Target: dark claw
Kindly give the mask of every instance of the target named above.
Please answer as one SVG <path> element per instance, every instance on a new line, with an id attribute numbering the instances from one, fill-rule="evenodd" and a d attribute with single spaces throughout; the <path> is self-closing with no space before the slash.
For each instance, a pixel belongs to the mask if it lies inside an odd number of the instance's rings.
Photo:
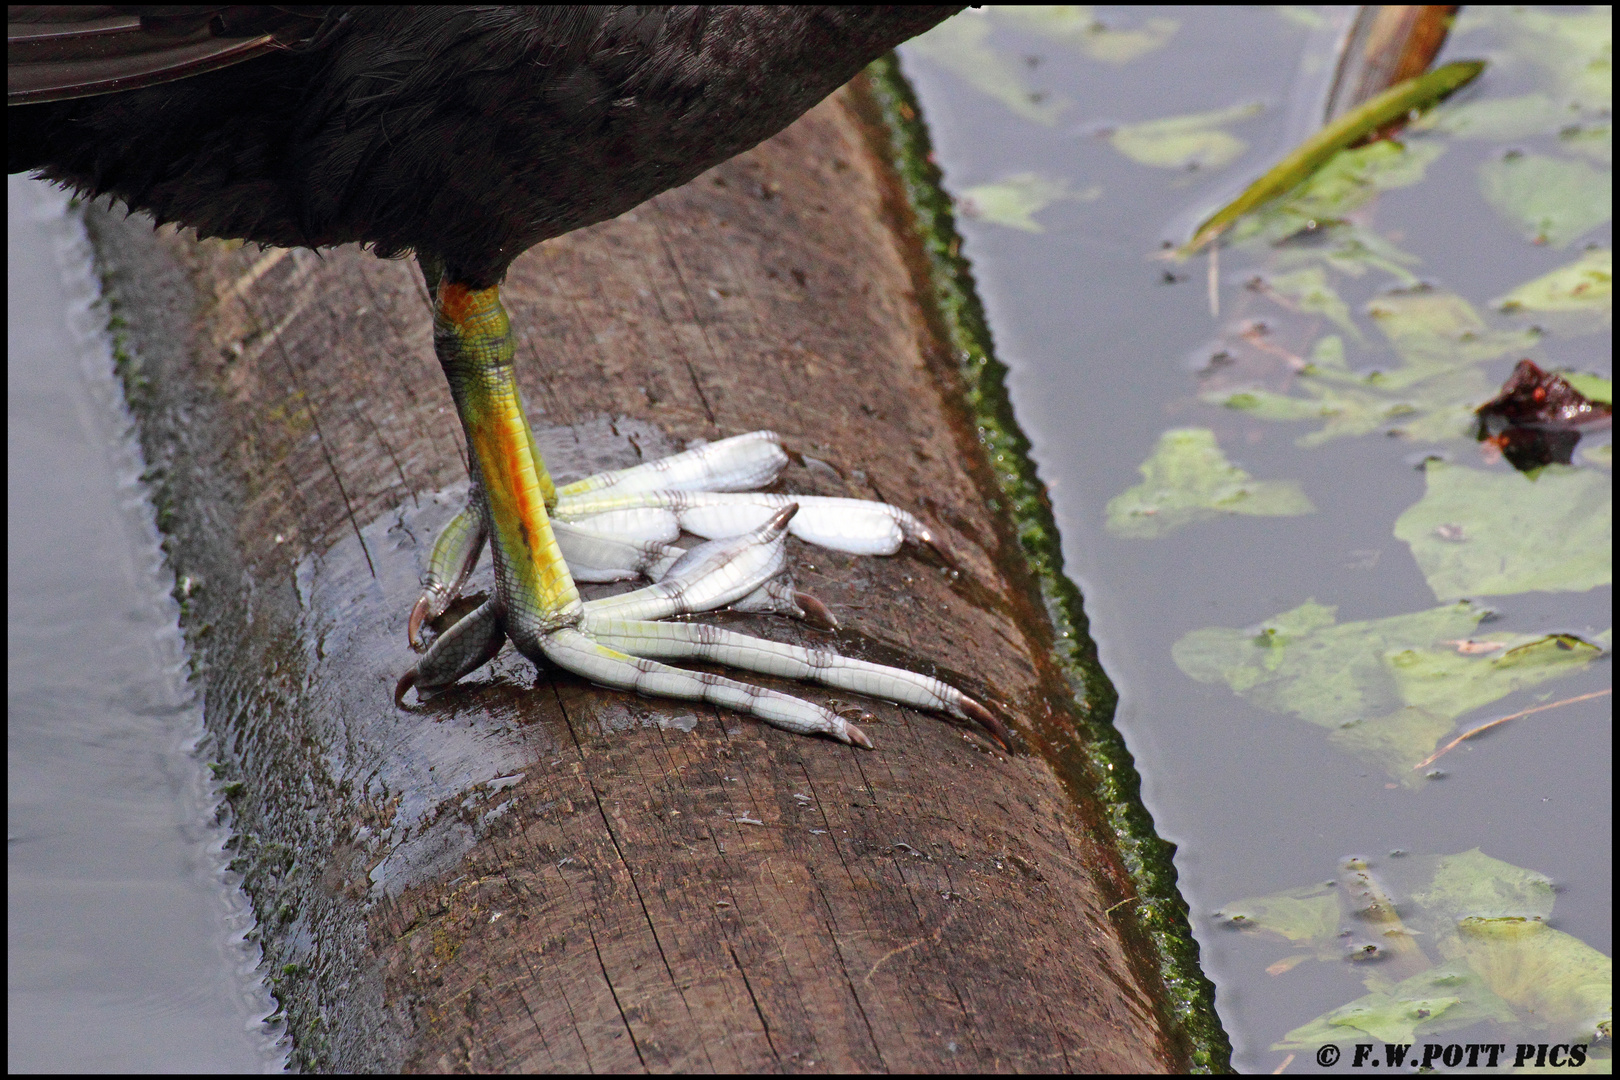
<path id="1" fill-rule="evenodd" d="M 835 617 L 819 599 L 805 592 L 795 591 L 793 595 L 794 603 L 804 612 L 804 620 L 816 628 L 825 631 L 836 631 L 839 625 Z"/>
<path id="2" fill-rule="evenodd" d="M 416 685 L 418 674 L 414 666 L 401 676 L 396 685 L 395 696 L 395 703 L 397 708 L 406 708 L 404 699 L 407 692 Z"/>
<path id="3" fill-rule="evenodd" d="M 423 594 L 412 608 L 408 621 L 407 632 L 408 641 L 412 648 L 418 651 L 422 651 L 423 647 L 420 640 L 420 631 L 423 624 L 428 620 L 431 607 L 431 602 L 428 594 Z"/>
<path id="4" fill-rule="evenodd" d="M 963 694 L 960 706 L 963 711 L 993 735 L 1010 754 L 1012 751 L 1010 733 L 998 718 L 982 705 Z"/>
<path id="5" fill-rule="evenodd" d="M 852 745 L 868 750 L 873 750 L 874 746 L 869 737 L 858 727 L 852 724 L 846 724 L 846 733 Z"/>

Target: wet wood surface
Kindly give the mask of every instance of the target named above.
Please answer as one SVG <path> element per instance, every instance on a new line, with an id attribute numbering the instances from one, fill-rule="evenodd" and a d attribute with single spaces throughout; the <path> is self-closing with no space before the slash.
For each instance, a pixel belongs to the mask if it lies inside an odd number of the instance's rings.
<path id="1" fill-rule="evenodd" d="M 392 680 L 413 661 L 403 631 L 421 561 L 466 479 L 460 430 L 433 354 L 427 301 L 415 267 L 344 248 L 318 255 L 197 242 L 136 219 L 91 215 L 134 376 L 131 384 L 207 697 L 208 721 L 240 834 L 238 862 L 259 912 L 265 950 L 303 1067 L 505 1070 L 1164 1070 L 1185 1067 L 1160 1006 L 1154 962 L 1127 947 L 1130 886 L 1099 814 L 1023 742 L 1011 754 L 964 723 L 809 687 L 797 692 L 835 707 L 870 709 L 875 753 L 785 733 L 721 710 L 639 699 L 536 671 L 510 650 L 448 695 L 406 712 L 392 707 Z M 845 89 L 775 139 L 616 220 L 549 242 L 516 262 L 504 291 L 518 341 L 518 375 L 542 448 L 560 479 L 764 427 L 796 454 L 782 490 L 882 499 L 914 511 L 945 540 L 957 569 L 916 551 L 870 560 L 792 544 L 798 585 L 823 599 L 844 624 L 835 636 L 777 619 L 721 615 L 710 621 L 936 673 L 996 706 L 1023 734 L 1063 713 L 1068 688 L 1043 661 L 1049 629 L 995 510 L 984 457 L 955 400 L 954 364 L 924 315 L 904 207 L 874 146 L 858 90 Z"/>

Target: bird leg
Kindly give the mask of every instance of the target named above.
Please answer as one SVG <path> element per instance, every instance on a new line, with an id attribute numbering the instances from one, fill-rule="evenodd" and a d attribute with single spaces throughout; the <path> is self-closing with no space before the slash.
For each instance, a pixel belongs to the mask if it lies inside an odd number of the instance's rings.
<path id="1" fill-rule="evenodd" d="M 722 704 L 788 730 L 831 737 L 870 749 L 866 734 L 829 709 L 719 676 L 666 666 L 659 659 L 701 659 L 779 676 L 807 679 L 977 721 L 1006 742 L 1005 728 L 981 705 L 940 681 L 910 672 L 704 626 L 660 623 L 655 620 L 734 604 L 749 610 L 802 611 L 786 579 L 785 537 L 799 518 L 799 535 L 848 550 L 894 551 L 905 537 L 929 541 L 927 530 L 902 510 L 858 500 L 681 490 L 670 485 L 751 486 L 773 479 L 781 450 L 770 433 L 755 433 L 632 469 L 592 477 L 559 490 L 550 481 L 533 439 L 516 386 L 510 326 L 496 287 L 475 289 L 446 278 L 423 260 L 435 307 L 435 346 L 466 434 L 473 484 L 471 502 L 435 545 L 427 593 L 412 614 L 412 637 L 427 614 L 453 600 L 487 537 L 494 561 L 495 595 L 447 630 L 400 681 L 395 697 L 444 689 L 492 658 L 506 639 L 538 666 L 554 665 L 601 684 L 658 696 Z M 615 545 L 636 555 L 599 572 L 625 577 L 649 571 L 659 582 L 626 594 L 583 604 L 564 552 L 566 545 L 595 552 L 611 564 Z M 667 544 L 681 529 L 717 537 L 686 552 Z"/>

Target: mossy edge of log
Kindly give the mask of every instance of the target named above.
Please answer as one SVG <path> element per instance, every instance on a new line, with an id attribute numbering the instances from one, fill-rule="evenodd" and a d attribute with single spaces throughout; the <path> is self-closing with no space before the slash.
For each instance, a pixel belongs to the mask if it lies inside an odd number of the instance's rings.
<path id="1" fill-rule="evenodd" d="M 1124 905 L 1114 916 L 1124 928 L 1151 939 L 1173 1024 L 1183 1034 L 1188 1062 L 1197 1071 L 1230 1072 L 1231 1043 L 1216 1013 L 1214 987 L 1201 968 L 1199 947 L 1191 932 L 1188 906 L 1178 890 L 1173 845 L 1159 836 L 1140 796 L 1141 780 L 1125 741 L 1113 722 L 1119 694 L 1102 667 L 1080 591 L 1063 572 L 1063 556 L 1049 497 L 1028 454 L 1032 445 L 1017 422 L 1006 386 L 1007 367 L 996 358 L 992 337 L 968 261 L 963 257 L 950 197 L 944 192 L 920 105 L 894 53 L 873 63 L 864 74 L 890 140 L 886 157 L 901 179 L 914 225 L 927 255 L 933 309 L 957 362 L 966 402 L 977 424 L 979 440 L 1005 502 L 1003 510 L 1013 521 L 1019 544 L 1052 623 L 1051 656 L 1073 687 L 1074 720 L 1079 738 L 1048 742 L 1041 748 L 1069 785 L 1090 789 L 1105 805 L 1124 861 L 1137 889 L 1140 903 Z"/>

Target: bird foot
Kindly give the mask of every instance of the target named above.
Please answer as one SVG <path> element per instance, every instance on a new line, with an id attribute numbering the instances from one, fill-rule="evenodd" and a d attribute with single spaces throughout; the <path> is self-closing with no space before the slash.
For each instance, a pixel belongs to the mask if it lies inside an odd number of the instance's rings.
<path id="1" fill-rule="evenodd" d="M 683 531 L 707 539 L 735 538 L 757 527 L 792 503 L 800 508 L 789 525 L 790 533 L 811 544 L 854 554 L 890 555 L 908 541 L 941 550 L 931 532 L 915 516 L 888 504 L 856 499 L 762 493 L 752 489 L 770 485 L 789 461 L 775 432 L 758 431 L 721 440 L 635 467 L 594 475 L 559 488 L 550 514 L 553 531 L 575 582 L 614 582 L 643 577 L 657 582 L 669 574 L 686 552 L 675 543 Z M 481 511 L 482 493 L 475 484 L 465 509 L 443 530 L 435 544 L 406 632 L 413 647 L 422 648 L 420 628 L 441 615 L 457 597 L 479 557 L 487 535 Z M 830 611 L 815 598 L 792 590 L 784 578 L 768 591 L 731 605 L 740 611 L 783 613 L 831 630 L 838 626 Z"/>
<path id="2" fill-rule="evenodd" d="M 794 596 L 780 585 L 786 573 L 785 540 L 802 509 L 791 501 L 750 531 L 701 543 L 674 560 L 658 582 L 627 593 L 586 602 L 570 620 L 555 626 L 526 626 L 492 599 L 451 627 L 398 683 L 397 703 L 414 687 L 420 696 L 446 688 L 494 656 L 507 636 L 532 661 L 551 664 L 603 685 L 653 696 L 703 701 L 744 712 L 790 732 L 825 735 L 870 750 L 872 743 L 861 729 L 830 710 L 797 698 L 716 675 L 674 668 L 660 661 L 701 660 L 754 672 L 815 682 L 980 723 L 1007 746 L 1006 728 L 979 703 L 937 679 L 820 650 L 802 648 L 706 625 L 659 621 L 744 603 L 757 595 Z"/>

